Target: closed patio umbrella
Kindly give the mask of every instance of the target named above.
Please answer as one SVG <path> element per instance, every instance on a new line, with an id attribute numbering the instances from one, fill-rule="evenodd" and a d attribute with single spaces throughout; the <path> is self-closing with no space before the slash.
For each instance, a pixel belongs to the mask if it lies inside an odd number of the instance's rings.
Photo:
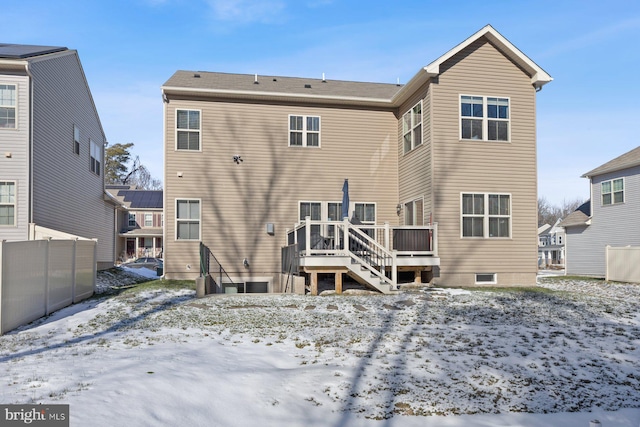
<path id="1" fill-rule="evenodd" d="M 345 179 L 344 182 L 342 190 L 343 194 L 342 205 L 342 215 L 339 220 L 341 220 L 348 217 L 349 215 L 349 192 L 348 179 Z"/>

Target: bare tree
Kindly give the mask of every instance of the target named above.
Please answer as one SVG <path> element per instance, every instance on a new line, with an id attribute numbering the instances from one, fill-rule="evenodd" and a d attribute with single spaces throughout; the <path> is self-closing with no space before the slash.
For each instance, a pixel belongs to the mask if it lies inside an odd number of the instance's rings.
<path id="1" fill-rule="evenodd" d="M 538 197 L 538 226 L 546 224 L 553 225 L 560 219 L 564 218 L 577 209 L 580 205 L 584 203 L 584 200 L 578 198 L 571 200 L 564 199 L 559 206 L 553 205 L 544 197 Z"/>

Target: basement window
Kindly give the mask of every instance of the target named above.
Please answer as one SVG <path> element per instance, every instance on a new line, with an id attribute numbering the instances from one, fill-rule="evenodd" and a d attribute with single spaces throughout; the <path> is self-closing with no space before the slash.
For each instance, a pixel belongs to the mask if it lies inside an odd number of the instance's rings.
<path id="1" fill-rule="evenodd" d="M 475 276 L 475 284 L 497 284 L 497 274 L 495 273 L 476 273 Z"/>

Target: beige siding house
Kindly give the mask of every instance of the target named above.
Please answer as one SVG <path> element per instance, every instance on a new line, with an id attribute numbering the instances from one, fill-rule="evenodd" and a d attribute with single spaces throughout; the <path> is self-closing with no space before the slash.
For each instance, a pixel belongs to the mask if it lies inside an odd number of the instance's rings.
<path id="1" fill-rule="evenodd" d="M 114 202 L 105 195 L 103 175 L 105 137 L 77 52 L 63 47 L 0 44 L 0 238 L 8 241 L 41 238 L 77 237 L 98 240 L 97 258 L 99 267 L 113 266 L 114 258 Z"/>
<path id="2" fill-rule="evenodd" d="M 215 269 L 218 282 L 239 282 L 238 291 L 289 289 L 290 273 L 302 273 L 315 292 L 319 273 L 335 277 L 336 290 L 341 291 L 343 274 L 382 292 L 392 291 L 404 280 L 422 280 L 441 285 L 529 285 L 535 283 L 537 242 L 536 135 L 535 95 L 552 78 L 489 25 L 422 69 L 405 85 L 337 81 L 331 80 L 184 71 L 178 71 L 162 86 L 165 117 L 165 238 L 165 275 L 169 278 L 194 278 Z M 348 180 L 348 220 L 342 213 L 344 180 Z M 201 243 L 212 256 L 201 257 Z"/>

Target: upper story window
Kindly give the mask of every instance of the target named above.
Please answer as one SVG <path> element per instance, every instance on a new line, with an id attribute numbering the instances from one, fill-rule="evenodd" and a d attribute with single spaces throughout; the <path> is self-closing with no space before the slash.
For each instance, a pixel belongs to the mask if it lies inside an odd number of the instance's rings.
<path id="1" fill-rule="evenodd" d="M 15 189 L 16 185 L 15 182 L 0 181 L 0 226 L 11 226 L 15 225 L 15 206 L 16 202 L 15 197 Z"/>
<path id="2" fill-rule="evenodd" d="M 73 146 L 73 150 L 75 154 L 79 154 L 80 152 L 80 129 L 75 125 L 74 125 Z"/>
<path id="3" fill-rule="evenodd" d="M 492 238 L 501 237 L 510 237 L 511 229 L 511 198 L 509 194 L 462 193 L 462 237 L 488 237 Z"/>
<path id="4" fill-rule="evenodd" d="M 128 226 L 131 227 L 136 227 L 137 225 L 136 218 L 136 214 L 134 213 L 129 213 L 128 216 Z"/>
<path id="5" fill-rule="evenodd" d="M 16 85 L 0 84 L 0 128 L 9 128 L 16 129 Z"/>
<path id="6" fill-rule="evenodd" d="M 622 203 L 624 202 L 624 180 L 621 178 L 617 179 L 605 181 L 601 183 L 602 201 L 602 205 L 608 205 Z"/>
<path id="7" fill-rule="evenodd" d="M 144 218 L 144 226 L 147 227 L 153 227 L 153 214 L 151 213 L 145 213 Z"/>
<path id="8" fill-rule="evenodd" d="M 201 112 L 198 110 L 177 110 L 176 115 L 176 150 L 187 150 L 200 151 L 200 135 L 201 123 L 200 116 Z"/>
<path id="9" fill-rule="evenodd" d="M 92 172 L 99 176 L 100 176 L 101 158 L 102 160 L 101 150 L 100 146 L 94 142 L 90 140 L 90 168 Z"/>
<path id="10" fill-rule="evenodd" d="M 404 154 L 422 144 L 422 101 L 420 101 L 410 110 L 403 115 L 403 134 Z"/>
<path id="11" fill-rule="evenodd" d="M 303 116 L 289 115 L 289 146 L 320 147 L 320 116 Z"/>
<path id="12" fill-rule="evenodd" d="M 190 199 L 180 200 L 176 200 L 176 240 L 200 240 L 200 200 Z"/>
<path id="13" fill-rule="evenodd" d="M 507 98 L 476 96 L 461 95 L 460 100 L 461 130 L 461 139 L 481 140 L 492 141 L 509 141 L 510 126 L 509 99 Z"/>

